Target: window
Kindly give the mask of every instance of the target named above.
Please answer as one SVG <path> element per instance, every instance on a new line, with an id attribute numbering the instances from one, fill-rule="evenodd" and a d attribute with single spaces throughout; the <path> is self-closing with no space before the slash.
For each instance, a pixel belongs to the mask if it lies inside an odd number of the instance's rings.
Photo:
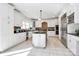
<path id="1" fill-rule="evenodd" d="M 22 25 L 22 27 L 20 28 L 25 29 L 29 29 L 30 27 L 29 23 L 28 22 L 24 22 L 23 20 Z"/>

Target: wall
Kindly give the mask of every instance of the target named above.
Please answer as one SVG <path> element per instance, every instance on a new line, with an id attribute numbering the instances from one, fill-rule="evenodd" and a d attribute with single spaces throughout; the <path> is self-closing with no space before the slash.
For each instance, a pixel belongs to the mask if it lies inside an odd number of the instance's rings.
<path id="1" fill-rule="evenodd" d="M 35 27 L 41 27 L 42 26 L 41 23 L 43 22 L 47 22 L 48 23 L 48 27 L 55 27 L 55 25 L 58 25 L 58 19 L 52 19 L 50 20 L 39 20 L 35 22 Z M 48 36 L 56 36 L 55 31 L 49 31 L 47 32 Z"/>
<path id="2" fill-rule="evenodd" d="M 18 12 L 15 10 L 14 13 L 15 20 L 14 21 L 14 25 L 17 26 L 22 26 L 23 24 L 22 23 L 23 21 L 26 22 L 30 23 L 30 26 L 32 26 L 33 22 L 32 20 L 28 18 L 24 15 L 22 13 Z"/>
<path id="3" fill-rule="evenodd" d="M 18 21 L 19 23 L 20 26 L 21 22 L 20 24 L 21 21 L 28 21 L 24 18 L 19 19 L 19 18 L 21 15 L 19 17 L 17 14 L 18 19 L 17 17 L 17 21 L 15 21 L 14 16 L 15 15 L 16 16 L 14 13 L 14 7 L 11 6 L 6 3 L 0 3 L 0 52 L 1 52 L 13 46 L 18 44 L 19 43 L 24 41 L 25 40 L 27 39 L 25 39 L 26 37 L 26 33 L 22 33 L 14 34 L 14 24 L 15 26 L 14 20 L 17 24 Z M 20 19 L 20 22 L 19 22 L 19 21 Z M 23 38 L 24 38 L 24 39 L 23 39 Z"/>
<path id="4" fill-rule="evenodd" d="M 16 26 L 22 26 L 22 21 L 24 18 L 25 17 L 20 14 L 22 13 L 20 13 L 15 10 L 14 11 L 14 19 L 15 17 L 14 24 Z"/>
<path id="5" fill-rule="evenodd" d="M 35 22 L 35 27 L 41 27 L 42 26 L 41 23 L 43 22 L 47 22 L 48 23 L 48 27 L 56 27 L 54 26 L 58 24 L 58 19 L 53 19 L 51 20 L 39 20 Z"/>
<path id="6" fill-rule="evenodd" d="M 67 28 L 69 34 L 70 33 L 77 33 L 74 31 L 78 29 L 79 31 L 79 23 L 72 23 L 74 24 L 69 24 Z"/>

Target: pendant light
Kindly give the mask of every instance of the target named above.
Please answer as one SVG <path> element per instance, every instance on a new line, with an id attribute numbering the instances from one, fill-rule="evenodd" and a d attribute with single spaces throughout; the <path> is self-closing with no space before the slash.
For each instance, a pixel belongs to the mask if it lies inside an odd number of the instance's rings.
<path id="1" fill-rule="evenodd" d="M 42 10 L 40 10 L 40 16 L 38 20 L 42 20 Z"/>

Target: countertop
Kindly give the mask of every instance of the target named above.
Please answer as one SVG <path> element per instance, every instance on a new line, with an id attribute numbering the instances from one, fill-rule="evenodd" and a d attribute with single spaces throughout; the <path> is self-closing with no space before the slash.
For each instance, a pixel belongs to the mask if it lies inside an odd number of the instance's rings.
<path id="1" fill-rule="evenodd" d="M 67 34 L 73 35 L 79 37 L 79 34 L 73 33 L 69 33 Z"/>
<path id="2" fill-rule="evenodd" d="M 38 34 L 46 34 L 46 31 L 33 31 L 33 33 Z"/>
<path id="3" fill-rule="evenodd" d="M 15 31 L 14 30 L 14 34 L 21 33 L 27 32 L 25 31 L 17 31 L 19 32 Z"/>
<path id="4" fill-rule="evenodd" d="M 79 34 L 73 33 L 68 33 L 68 35 L 71 35 L 73 39 L 76 39 L 74 40 L 79 41 Z"/>
<path id="5" fill-rule="evenodd" d="M 15 29 L 14 34 L 18 33 L 22 33 L 26 32 L 26 33 L 30 31 L 36 31 L 34 30 L 23 30 L 21 29 L 17 31 Z"/>

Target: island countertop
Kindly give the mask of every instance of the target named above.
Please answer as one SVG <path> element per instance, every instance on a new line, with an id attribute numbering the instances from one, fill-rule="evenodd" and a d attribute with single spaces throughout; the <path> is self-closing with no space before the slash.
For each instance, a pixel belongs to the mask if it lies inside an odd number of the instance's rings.
<path id="1" fill-rule="evenodd" d="M 33 31 L 33 33 L 40 34 L 46 34 L 46 31 Z"/>
<path id="2" fill-rule="evenodd" d="M 40 47 L 38 48 L 42 47 L 40 48 L 45 48 L 47 44 L 47 40 L 46 33 L 45 31 L 33 31 L 32 38 L 32 43 L 34 47 Z"/>

